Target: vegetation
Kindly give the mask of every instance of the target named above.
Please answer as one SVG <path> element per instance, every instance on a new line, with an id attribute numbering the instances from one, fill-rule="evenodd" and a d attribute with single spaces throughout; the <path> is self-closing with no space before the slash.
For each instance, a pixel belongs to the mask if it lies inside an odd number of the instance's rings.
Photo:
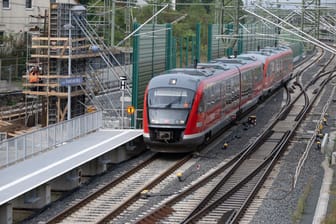
<path id="1" fill-rule="evenodd" d="M 322 223 L 323 224 L 335 224 L 336 222 L 336 200 L 334 200 L 336 196 L 336 187 L 334 183 L 333 183 L 330 190 L 330 201 L 332 200 L 331 204 L 331 208 Z M 334 172 L 334 177 L 332 178 L 335 178 L 335 174 Z"/>
<path id="2" fill-rule="evenodd" d="M 202 43 L 206 43 L 206 38 L 207 24 L 214 23 L 216 22 L 216 12 L 218 15 L 218 5 L 216 9 L 216 0 L 185 0 L 183 1 L 176 1 L 176 6 L 174 10 L 172 7 L 166 9 L 157 16 L 156 21 L 158 24 L 173 23 L 173 33 L 177 38 L 195 35 L 196 24 L 201 24 L 202 32 Z M 146 5 L 135 5 L 137 1 L 133 0 L 130 8 L 131 20 L 130 22 L 135 22 L 142 24 L 154 15 L 154 13 L 172 1 L 158 0 L 148 0 Z M 115 43 L 117 43 L 123 39 L 126 35 L 126 24 L 125 18 L 127 17 L 126 2 L 118 1 L 115 13 Z M 105 1 L 90 0 L 82 0 L 81 3 L 90 6 L 103 6 Z M 227 12 L 225 17 L 220 20 L 224 23 L 228 23 L 232 22 L 232 16 L 228 15 L 233 12 Z M 235 6 L 235 1 L 226 0 L 225 6 Z M 243 5 L 243 1 L 240 0 L 240 5 Z M 240 13 L 244 13 L 241 10 Z"/>
<path id="3" fill-rule="evenodd" d="M 300 223 L 300 221 L 304 212 L 304 208 L 305 208 L 308 196 L 311 191 L 312 185 L 312 180 L 309 180 L 307 184 L 306 184 L 302 194 L 300 198 L 299 199 L 296 209 L 292 217 L 293 223 Z"/>

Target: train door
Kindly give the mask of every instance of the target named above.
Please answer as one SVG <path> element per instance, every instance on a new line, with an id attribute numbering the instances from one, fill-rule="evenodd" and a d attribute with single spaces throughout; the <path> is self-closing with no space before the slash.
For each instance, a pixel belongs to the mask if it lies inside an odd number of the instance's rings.
<path id="1" fill-rule="evenodd" d="M 203 97 L 206 104 L 205 109 L 205 126 L 208 127 L 212 126 L 212 124 L 218 120 L 220 116 L 220 109 L 221 111 L 220 102 L 220 88 L 219 83 L 214 83 L 216 84 L 210 84 L 205 87 L 204 93 Z"/>
<path id="2" fill-rule="evenodd" d="M 243 104 L 247 101 L 252 98 L 253 91 L 252 90 L 253 83 L 252 82 L 252 71 L 250 70 L 246 70 L 248 71 L 243 71 L 241 75 L 241 103 Z"/>
<path id="3" fill-rule="evenodd" d="M 265 64 L 265 68 L 264 75 L 265 73 L 264 84 L 264 89 L 268 91 L 269 90 L 271 90 L 273 82 L 274 82 L 274 78 L 275 64 L 273 60 L 268 60 Z"/>
<path id="4" fill-rule="evenodd" d="M 230 78 L 225 81 L 225 114 L 229 115 L 233 113 L 238 108 L 240 96 L 239 79 L 238 75 Z"/>
<path id="5" fill-rule="evenodd" d="M 253 78 L 252 77 L 253 83 L 253 97 L 254 97 L 258 96 L 262 94 L 263 83 L 262 82 L 263 79 L 262 68 L 263 67 L 259 66 L 258 67 L 252 70 L 252 74 Z"/>
<path id="6" fill-rule="evenodd" d="M 221 116 L 223 117 L 225 116 L 226 102 L 226 84 L 227 80 L 225 80 L 220 83 L 221 95 Z"/>

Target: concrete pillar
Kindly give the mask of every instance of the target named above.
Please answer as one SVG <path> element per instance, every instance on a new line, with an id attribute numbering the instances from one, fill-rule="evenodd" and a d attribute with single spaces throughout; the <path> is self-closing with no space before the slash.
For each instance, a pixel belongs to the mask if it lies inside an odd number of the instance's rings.
<path id="1" fill-rule="evenodd" d="M 121 146 L 113 150 L 109 153 L 111 160 L 112 163 L 116 163 L 116 164 L 121 162 L 127 160 L 128 158 L 126 150 L 126 148 L 123 144 L 123 146 Z"/>
<path id="2" fill-rule="evenodd" d="M 7 224 L 12 224 L 13 222 L 13 218 L 12 214 L 13 214 L 12 204 L 10 203 L 6 203 L 0 206 L 0 223 Z"/>
<path id="3" fill-rule="evenodd" d="M 80 168 L 76 168 L 61 176 L 57 178 L 50 182 L 51 188 L 52 190 L 57 191 L 67 191 L 72 190 L 78 187 L 82 184 L 82 171 Z"/>
<path id="4" fill-rule="evenodd" d="M 110 159 L 112 163 L 119 163 L 131 158 L 145 150 L 145 144 L 143 143 L 143 139 L 139 137 L 140 138 L 135 139 L 130 142 L 123 145 L 109 152 Z M 140 144 L 140 147 L 136 147 L 139 146 Z"/>
<path id="5" fill-rule="evenodd" d="M 38 209 L 42 208 L 51 202 L 51 188 L 49 184 L 45 184 L 36 188 L 13 200 L 13 207 L 17 208 L 32 209 Z"/>
<path id="6" fill-rule="evenodd" d="M 112 162 L 111 161 L 106 155 L 103 156 L 98 158 L 87 163 L 82 166 L 81 165 L 82 175 L 83 178 L 95 176 L 95 175 L 104 173 L 107 169 L 107 164 Z"/>

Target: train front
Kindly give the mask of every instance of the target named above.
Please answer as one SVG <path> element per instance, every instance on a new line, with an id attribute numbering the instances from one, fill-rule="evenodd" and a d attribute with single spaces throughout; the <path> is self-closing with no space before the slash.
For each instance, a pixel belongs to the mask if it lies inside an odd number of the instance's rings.
<path id="1" fill-rule="evenodd" d="M 145 93 L 143 118 L 144 140 L 147 145 L 152 151 L 165 152 L 184 152 L 193 151 L 199 143 L 193 139 L 187 138 L 184 133 L 193 105 L 195 94 L 197 88 L 198 82 L 194 77 L 181 73 L 176 74 L 164 74 L 152 78 L 148 85 Z"/>

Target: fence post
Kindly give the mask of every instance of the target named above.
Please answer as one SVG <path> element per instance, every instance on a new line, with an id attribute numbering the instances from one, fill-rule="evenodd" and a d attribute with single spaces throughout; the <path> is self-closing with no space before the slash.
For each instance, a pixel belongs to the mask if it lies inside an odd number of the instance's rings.
<path id="1" fill-rule="evenodd" d="M 197 62 L 201 62 L 201 57 L 200 59 L 201 51 L 200 53 L 201 49 L 200 47 L 201 43 L 201 25 L 198 23 L 196 26 L 196 50 L 195 48 L 196 52 L 195 51 L 196 55 L 196 58 Z"/>
<path id="2" fill-rule="evenodd" d="M 138 104 L 138 99 L 139 79 L 139 45 L 140 39 L 139 35 L 136 35 L 140 32 L 138 31 L 137 31 L 133 38 L 133 59 L 132 82 L 132 97 L 131 104 L 137 109 L 139 105 Z M 134 30 L 138 29 L 139 25 L 136 23 L 134 23 L 133 26 L 133 30 Z M 133 124 L 134 122 L 132 119 L 131 123 Z"/>
<path id="3" fill-rule="evenodd" d="M 207 56 L 207 60 L 208 62 L 212 60 L 212 32 L 213 26 L 212 24 L 208 24 L 208 42 L 207 47 L 208 45 Z"/>

